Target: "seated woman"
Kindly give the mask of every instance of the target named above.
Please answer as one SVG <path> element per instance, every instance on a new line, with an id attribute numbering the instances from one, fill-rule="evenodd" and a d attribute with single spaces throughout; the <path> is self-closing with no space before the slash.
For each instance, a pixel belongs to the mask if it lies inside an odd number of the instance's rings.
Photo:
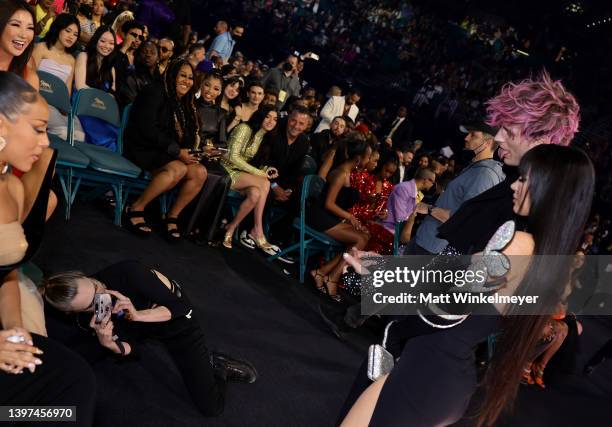
<path id="1" fill-rule="evenodd" d="M 79 54 L 76 59 L 74 84 L 77 90 L 85 88 L 95 88 L 109 93 L 114 94 L 116 89 L 116 81 L 115 70 L 112 64 L 112 54 L 116 45 L 116 39 L 114 31 L 108 26 L 101 26 L 94 33 L 86 47 L 86 51 Z"/>
<path id="2" fill-rule="evenodd" d="M 307 209 L 307 223 L 316 230 L 322 232 L 339 241 L 346 244 L 348 248 L 355 247 L 362 251 L 367 245 L 369 237 L 366 229 L 361 223 L 349 210 L 359 199 L 359 192 L 351 186 L 350 174 L 357 166 L 364 161 L 368 146 L 364 140 L 346 138 L 339 143 L 338 151 L 346 154 L 346 159 L 336 168 L 327 175 L 327 184 L 318 201 L 313 202 Z M 321 267 L 310 271 L 318 290 L 328 295 L 335 301 L 339 302 L 341 298 L 337 293 L 338 283 L 344 264 L 339 254 Z"/>
<path id="3" fill-rule="evenodd" d="M 234 114 L 234 110 L 236 106 L 240 105 L 240 101 L 239 97 L 240 93 L 243 83 L 239 78 L 231 78 L 227 79 L 224 79 L 224 83 L 222 95 L 217 101 L 221 109 L 225 111 L 228 118 L 230 114 Z"/>
<path id="4" fill-rule="evenodd" d="M 46 134 L 48 111 L 46 103 L 36 90 L 15 74 L 2 71 L 0 75 L 0 322 L 0 401 L 7 405 L 54 405 L 61 406 L 76 405 L 79 413 L 77 424 L 81 426 L 89 426 L 93 421 L 95 382 L 92 372 L 83 360 L 62 346 L 42 336 L 46 333 L 40 298 L 34 287 L 26 287 L 26 279 L 19 271 L 20 266 L 31 259 L 40 246 L 47 212 L 47 205 L 55 159 Z M 11 167 L 19 169 L 25 173 L 20 180 L 8 172 Z"/>
<path id="5" fill-rule="evenodd" d="M 208 352 L 205 342 L 205 338 L 192 306 L 180 285 L 159 272 L 134 261 L 127 261 L 112 265 L 90 276 L 77 272 L 67 272 L 55 274 L 44 281 L 44 298 L 52 307 L 71 316 L 56 316 L 55 320 L 72 326 L 72 333 L 66 333 L 66 328 L 57 328 L 55 339 L 72 343 L 77 348 L 85 348 L 77 344 L 94 340 L 90 330 L 83 330 L 81 325 L 90 325 L 100 345 L 116 355 L 127 356 L 137 354 L 138 341 L 149 339 L 159 340 L 163 343 L 173 359 L 197 408 L 206 416 L 217 416 L 223 411 L 225 400 L 225 384 L 229 381 L 252 383 L 257 380 L 257 372 L 250 363 L 234 359 L 224 354 Z M 96 294 L 108 294 L 112 297 L 113 307 L 98 323 L 94 311 L 94 302 Z"/>
<path id="6" fill-rule="evenodd" d="M 36 71 L 36 65 L 31 57 L 34 46 L 33 42 L 35 35 L 35 23 L 36 19 L 32 10 L 24 0 L 7 0 L 0 3 L 0 71 L 9 71 L 15 73 L 30 83 L 37 91 L 39 87 L 39 80 Z M 14 39 L 18 43 L 12 43 Z"/>
<path id="7" fill-rule="evenodd" d="M 151 84 L 138 95 L 133 105 L 125 134 L 125 155 L 137 165 L 152 175 L 151 181 L 142 194 L 126 210 L 127 226 L 137 234 L 146 235 L 151 234 L 151 229 L 144 216 L 144 209 L 152 200 L 183 182 L 175 201 L 166 217 L 166 237 L 170 240 L 178 240 L 180 236 L 177 224 L 177 219 L 181 212 L 197 195 L 206 181 L 207 171 L 196 156 L 190 154 L 190 150 L 198 145 L 199 135 L 197 114 L 194 105 L 193 68 L 186 60 L 177 60 L 170 64 L 164 76 L 164 82 Z"/>
<path id="8" fill-rule="evenodd" d="M 78 10 L 76 16 L 79 22 L 80 30 L 80 35 L 78 43 L 82 47 L 86 46 L 95 32 L 97 28 L 91 19 L 92 17 L 92 6 L 88 4 L 83 3 L 79 5 Z"/>
<path id="9" fill-rule="evenodd" d="M 343 133 L 343 137 L 337 139 L 328 150 L 322 153 L 321 161 L 317 175 L 325 180 L 329 172 L 337 167 L 338 165 L 346 160 L 346 154 L 343 152 L 338 152 L 339 143 L 347 137 L 366 141 L 362 133 L 348 130 Z M 366 175 L 370 173 L 375 169 L 380 156 L 375 144 L 367 143 L 367 152 L 364 157 L 363 164 L 358 167 L 362 174 Z M 346 124 L 348 119 L 343 119 Z"/>
<path id="10" fill-rule="evenodd" d="M 393 189 L 393 185 L 390 180 L 399 165 L 399 160 L 395 152 L 386 152 L 377 167 L 371 174 L 363 175 L 351 174 L 351 185 L 359 191 L 359 201 L 349 210 L 368 230 L 371 237 L 365 250 L 385 255 L 392 254 L 393 246 L 393 235 L 388 232 L 378 221 L 387 217 L 387 201 Z"/>
<path id="11" fill-rule="evenodd" d="M 78 19 L 73 15 L 67 14 L 61 14 L 56 17 L 42 42 L 35 45 L 33 57 L 39 71 L 44 71 L 57 77 L 63 81 L 71 95 L 75 68 L 75 60 L 73 53 L 76 49 L 80 31 Z M 48 131 L 53 134 L 67 140 L 68 124 L 68 117 L 50 105 L 50 113 Z M 73 135 L 75 141 L 85 141 L 85 135 L 78 120 L 75 117 Z"/>
<path id="12" fill-rule="evenodd" d="M 278 252 L 278 248 L 267 242 L 263 229 L 263 214 L 270 187 L 270 180 L 278 177 L 277 169 L 265 167 L 261 170 L 248 163 L 255 156 L 266 133 L 275 130 L 278 118 L 278 114 L 274 106 L 265 106 L 254 114 L 248 122 L 240 124 L 230 135 L 228 144 L 229 150 L 227 156 L 222 159 L 222 164 L 230 176 L 232 183 L 231 188 L 243 193 L 246 197 L 232 221 L 227 224 L 223 243 L 224 247 L 231 249 L 233 233 L 249 212 L 254 211 L 254 226 L 248 236 L 261 249 L 268 254 L 272 255 Z"/>
<path id="13" fill-rule="evenodd" d="M 223 80 L 221 76 L 218 72 L 213 71 L 203 76 L 201 88 L 201 95 L 199 99 L 196 103 L 196 106 L 200 122 L 200 141 L 207 146 L 219 145 L 224 147 L 227 143 L 226 118 L 226 113 L 217 103 L 222 91 L 223 85 Z"/>
<path id="14" fill-rule="evenodd" d="M 251 81 L 246 87 L 246 94 L 247 102 L 243 102 L 242 104 L 235 107 L 233 120 L 228 123 L 228 132 L 231 132 L 236 126 L 242 122 L 248 122 L 255 111 L 257 111 L 264 98 L 264 90 L 263 83 L 256 81 Z"/>

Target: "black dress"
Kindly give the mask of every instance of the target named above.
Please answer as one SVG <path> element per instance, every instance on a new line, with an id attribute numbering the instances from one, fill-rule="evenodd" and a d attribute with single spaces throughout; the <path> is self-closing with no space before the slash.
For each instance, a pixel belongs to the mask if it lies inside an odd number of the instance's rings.
<path id="1" fill-rule="evenodd" d="M 329 188 L 327 183 L 319 198 L 313 201 L 307 208 L 307 216 L 306 221 L 309 226 L 320 232 L 324 232 L 342 222 L 342 218 L 335 215 L 325 208 L 325 202 Z M 350 187 L 342 187 L 338 193 L 336 200 L 336 204 L 341 208 L 348 211 L 359 199 L 359 193 L 357 189 Z"/>
<path id="2" fill-rule="evenodd" d="M 181 141 L 176 131 L 174 113 L 171 108 L 162 83 L 156 82 L 144 88 L 138 95 L 133 104 L 125 134 L 125 142 L 124 153 L 127 158 L 144 170 L 150 172 L 160 168 L 170 162 L 178 159 L 181 148 L 193 148 L 195 141 L 195 136 L 188 131 L 183 132 L 185 136 Z M 189 115 L 185 114 L 187 120 Z"/>

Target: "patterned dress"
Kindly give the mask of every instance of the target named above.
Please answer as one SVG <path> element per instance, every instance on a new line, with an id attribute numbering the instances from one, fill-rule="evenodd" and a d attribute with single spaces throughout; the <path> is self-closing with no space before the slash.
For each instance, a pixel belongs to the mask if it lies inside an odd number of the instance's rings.
<path id="1" fill-rule="evenodd" d="M 262 129 L 254 134 L 251 128 L 247 124 L 243 123 L 235 127 L 230 135 L 228 143 L 228 152 L 226 156 L 221 159 L 221 163 L 227 172 L 231 179 L 233 188 L 241 173 L 244 172 L 258 176 L 267 177 L 266 171 L 255 167 L 248 163 L 254 157 L 257 152 L 266 132 Z"/>
<path id="2" fill-rule="evenodd" d="M 351 186 L 357 189 L 360 195 L 359 202 L 352 207 L 350 211 L 356 218 L 366 226 L 371 236 L 366 250 L 375 252 L 384 255 L 391 254 L 393 249 L 393 235 L 380 224 L 376 221 L 379 216 L 385 212 L 388 198 L 393 188 L 393 184 L 387 180 L 383 181 L 380 193 L 376 193 L 376 186 L 377 178 L 366 171 L 356 171 L 351 174 Z"/>

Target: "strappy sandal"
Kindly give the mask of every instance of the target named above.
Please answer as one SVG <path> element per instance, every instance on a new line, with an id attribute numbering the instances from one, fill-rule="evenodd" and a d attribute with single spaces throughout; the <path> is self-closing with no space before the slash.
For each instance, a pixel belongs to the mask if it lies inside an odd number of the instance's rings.
<path id="1" fill-rule="evenodd" d="M 224 236 L 224 238 L 222 242 L 222 246 L 228 249 L 232 249 L 233 232 L 226 232 Z"/>
<path id="2" fill-rule="evenodd" d="M 328 285 L 329 283 L 333 283 L 336 284 L 336 291 L 339 287 L 339 286 L 338 282 L 328 280 L 328 281 L 325 282 L 325 292 L 329 298 L 333 301 L 337 303 L 341 303 L 343 302 L 342 297 L 338 294 L 331 294 Z"/>
<path id="3" fill-rule="evenodd" d="M 135 234 L 141 236 L 146 236 L 150 235 L 152 231 L 150 225 L 145 221 L 144 211 L 136 211 L 132 210 L 127 206 L 124 215 L 124 220 L 123 222 L 126 226 L 126 228 Z M 133 223 L 131 219 L 142 219 L 142 222 Z"/>
<path id="4" fill-rule="evenodd" d="M 167 241 L 174 242 L 180 240 L 181 236 L 180 232 L 178 229 L 178 218 L 168 217 L 167 216 L 165 220 L 166 228 L 165 237 Z M 168 227 L 171 225 L 177 225 L 177 228 L 172 228 Z"/>
<path id="5" fill-rule="evenodd" d="M 327 295 L 328 294 L 326 284 L 329 278 L 328 275 L 321 274 L 318 269 L 316 269 L 312 271 L 310 273 L 315 283 L 316 289 L 320 292 Z M 318 277 L 322 278 L 322 283 L 324 283 L 320 286 L 318 285 L 317 280 Z"/>

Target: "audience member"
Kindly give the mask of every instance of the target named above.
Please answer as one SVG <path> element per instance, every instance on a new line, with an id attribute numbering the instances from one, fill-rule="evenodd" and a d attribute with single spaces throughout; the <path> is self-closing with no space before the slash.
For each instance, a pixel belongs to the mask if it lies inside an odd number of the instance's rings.
<path id="1" fill-rule="evenodd" d="M 36 23 L 36 34 L 41 38 L 45 36 L 49 30 L 52 23 L 55 18 L 56 13 L 52 6 L 53 6 L 53 0 L 42 0 L 38 1 L 35 7 Z"/>
<path id="2" fill-rule="evenodd" d="M 41 43 L 36 44 L 33 54 L 33 58 L 39 71 L 44 71 L 57 77 L 65 83 L 71 95 L 76 63 L 73 53 L 76 49 L 80 31 L 78 19 L 73 15 L 62 13 L 55 18 Z M 49 106 L 49 115 L 48 132 L 57 135 L 64 140 L 68 140 L 68 117 L 54 107 Z M 73 136 L 76 141 L 85 141 L 85 135 L 78 120 L 74 120 Z"/>
<path id="3" fill-rule="evenodd" d="M 228 31 L 227 23 L 219 25 L 222 21 L 219 22 L 215 28 L 220 31 L 211 44 L 209 51 L 209 58 L 216 55 L 222 58 L 224 64 L 226 64 L 231 56 L 237 40 L 243 36 L 245 27 L 239 23 L 234 23 L 230 31 Z"/>
<path id="4" fill-rule="evenodd" d="M 345 134 L 346 128 L 346 122 L 343 117 L 339 116 L 333 119 L 329 128 L 313 135 L 311 139 L 311 148 L 310 153 L 317 163 L 317 164 L 322 165 L 323 161 L 323 155 L 336 144 L 339 139 Z"/>
<path id="5" fill-rule="evenodd" d="M 405 147 L 412 143 L 412 136 L 414 125 L 408 117 L 408 110 L 406 106 L 400 106 L 396 117 L 385 131 L 385 143 L 395 149 L 399 149 L 401 147 Z"/>
<path id="6" fill-rule="evenodd" d="M 151 84 L 138 94 L 133 105 L 125 134 L 125 155 L 144 170 L 151 173 L 152 180 L 142 194 L 126 210 L 127 226 L 136 233 L 146 235 L 151 233 L 151 228 L 145 220 L 144 209 L 152 200 L 183 182 L 177 196 L 166 217 L 166 237 L 170 240 L 176 240 L 181 237 L 177 226 L 177 218 L 185 207 L 200 191 L 206 179 L 207 173 L 205 167 L 200 164 L 198 158 L 190 153 L 199 139 L 198 118 L 194 104 L 193 69 L 186 60 L 178 60 L 171 63 L 165 74 L 163 83 Z"/>
<path id="7" fill-rule="evenodd" d="M 240 91 L 243 85 L 242 81 L 238 78 L 235 77 L 224 80 L 223 93 L 221 98 L 219 98 L 219 104 L 222 109 L 226 112 L 227 116 L 234 113 L 235 109 L 240 103 L 239 94 L 240 96 Z"/>
<path id="8" fill-rule="evenodd" d="M 299 79 L 295 73 L 296 73 L 298 61 L 298 57 L 294 55 L 290 55 L 280 66 L 270 69 L 264 77 L 262 81 L 266 89 L 272 90 L 278 93 L 278 97 L 277 106 L 279 110 L 283 108 L 287 100 L 293 97 L 299 97 L 301 88 Z"/>
<path id="9" fill-rule="evenodd" d="M 115 48 L 116 43 L 115 34 L 109 26 L 104 25 L 98 28 L 90 40 L 85 51 L 79 54 L 76 59 L 74 85 L 77 90 L 89 87 L 101 90 L 109 93 L 114 94 L 116 90 L 116 74 L 113 65 L 113 61 L 112 54 Z"/>
<path id="10" fill-rule="evenodd" d="M 160 75 L 163 75 L 169 63 L 173 57 L 175 48 L 173 40 L 167 38 L 163 38 L 159 40 L 159 64 L 158 66 Z"/>
<path id="11" fill-rule="evenodd" d="M 27 81 L 37 90 L 39 86 L 39 80 L 36 71 L 36 65 L 31 57 L 34 47 L 33 41 L 35 36 L 34 26 L 35 20 L 34 14 L 29 6 L 22 0 L 5 0 L 0 5 L 0 71 L 9 71 L 15 73 Z"/>
<path id="12" fill-rule="evenodd" d="M 267 242 L 263 226 L 263 215 L 270 187 L 270 181 L 279 177 L 277 168 L 265 166 L 259 169 L 249 163 L 256 154 L 265 135 L 275 129 L 278 118 L 278 114 L 275 107 L 265 106 L 252 115 L 250 120 L 237 126 L 231 134 L 228 143 L 229 152 L 221 161 L 230 176 L 232 184 L 231 188 L 244 194 L 245 198 L 233 219 L 226 225 L 223 246 L 231 249 L 234 230 L 238 228 L 242 220 L 252 211 L 254 212 L 254 228 L 246 234 L 248 246 L 257 247 L 270 255 L 276 254 L 279 250 Z"/>
<path id="13" fill-rule="evenodd" d="M 161 273 L 134 261 L 125 261 L 108 267 L 90 276 L 75 271 L 54 274 L 44 281 L 45 300 L 59 312 L 70 313 L 70 318 L 65 314 L 59 318 L 59 322 L 73 324 L 69 337 L 65 332 L 56 334 L 56 339 L 70 342 L 78 349 L 78 343 L 94 339 L 89 331 L 83 331 L 79 325 L 89 324 L 101 346 L 118 355 L 126 357 L 138 353 L 138 342 L 148 338 L 161 341 L 174 361 L 197 408 L 206 416 L 217 416 L 223 411 L 225 403 L 225 384 L 229 381 L 252 383 L 258 378 L 255 369 L 250 363 L 232 358 L 224 354 L 210 352 L 206 346 L 204 335 L 190 302 L 179 284 Z M 113 307 L 99 323 L 94 312 L 94 302 L 96 294 L 109 294 L 115 301 Z M 120 312 L 124 316 L 116 318 Z"/>
<path id="14" fill-rule="evenodd" d="M 152 41 L 144 41 L 135 52 L 134 70 L 129 72 L 125 84 L 120 87 L 117 95 L 119 106 L 124 107 L 132 103 L 140 92 L 147 86 L 156 81 L 161 80 L 157 67 L 158 61 L 158 52 L 157 47 Z"/>
<path id="15" fill-rule="evenodd" d="M 354 122 L 356 121 L 359 110 L 357 104 L 361 97 L 361 93 L 357 89 L 353 88 L 348 91 L 347 96 L 334 96 L 329 99 L 323 107 L 320 114 L 321 120 L 315 131 L 317 133 L 329 128 L 332 120 L 338 116 L 348 116 Z"/>
<path id="16" fill-rule="evenodd" d="M 130 20 L 121 26 L 121 32 L 123 33 L 122 42 L 117 48 L 114 54 L 114 66 L 116 74 L 117 84 L 120 87 L 125 85 L 130 71 L 134 69 L 134 54 L 144 40 L 143 32 L 144 30 L 143 25 L 133 20 Z M 119 42 L 119 34 L 117 34 L 117 39 Z"/>
<path id="17" fill-rule="evenodd" d="M 239 123 L 249 121 L 252 115 L 259 109 L 264 97 L 264 88 L 262 83 L 258 81 L 251 81 L 246 87 L 246 94 L 247 102 L 243 102 L 241 105 L 237 105 L 234 109 L 235 116 L 233 118 L 228 124 L 228 131 L 232 131 Z"/>

